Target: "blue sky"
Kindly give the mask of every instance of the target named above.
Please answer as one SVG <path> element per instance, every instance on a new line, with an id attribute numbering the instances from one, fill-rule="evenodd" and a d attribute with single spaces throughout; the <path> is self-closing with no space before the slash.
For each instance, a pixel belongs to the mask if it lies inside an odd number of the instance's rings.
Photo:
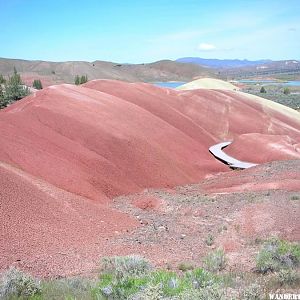
<path id="1" fill-rule="evenodd" d="M 102 60 L 133 63 L 150 62 L 162 59 L 174 59 L 187 56 L 194 56 L 207 58 L 272 59 L 300 59 L 300 0 L 195 0 L 138 0 L 88 0 L 84 1 L 72 0 L 53 0 L 49 1 L 23 0 L 0 0 L 0 57 L 50 60 L 54 61 L 77 60 Z"/>

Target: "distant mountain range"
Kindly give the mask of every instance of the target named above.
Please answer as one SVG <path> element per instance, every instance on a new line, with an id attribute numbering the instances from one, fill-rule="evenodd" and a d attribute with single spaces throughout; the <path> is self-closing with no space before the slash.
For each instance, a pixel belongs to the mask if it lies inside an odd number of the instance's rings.
<path id="1" fill-rule="evenodd" d="M 191 63 L 211 68 L 237 68 L 251 66 L 255 66 L 273 62 L 271 61 L 273 60 L 259 60 L 253 61 L 245 59 L 244 60 L 234 59 L 208 59 L 196 57 L 183 57 L 185 58 L 180 58 L 176 60 L 176 62 L 187 63 Z"/>

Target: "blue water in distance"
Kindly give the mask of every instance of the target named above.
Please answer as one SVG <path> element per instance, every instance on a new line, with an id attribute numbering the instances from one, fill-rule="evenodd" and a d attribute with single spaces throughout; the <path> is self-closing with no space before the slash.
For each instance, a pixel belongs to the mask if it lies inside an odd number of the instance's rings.
<path id="1" fill-rule="evenodd" d="M 300 81 L 293 81 L 281 82 L 269 80 L 240 80 L 237 82 L 244 83 L 255 84 L 272 85 L 279 85 L 296 86 L 300 86 Z"/>
<path id="2" fill-rule="evenodd" d="M 273 85 L 296 86 L 300 86 L 300 81 L 293 81 L 281 82 L 270 80 L 248 80 L 244 79 L 246 80 L 240 80 L 237 82 L 243 83 L 254 84 Z M 153 84 L 160 87 L 175 88 L 186 83 L 187 82 L 154 82 Z"/>
<path id="3" fill-rule="evenodd" d="M 300 86 L 300 81 L 288 81 L 290 82 L 286 82 L 285 85 L 294 86 Z"/>
<path id="4" fill-rule="evenodd" d="M 153 84 L 160 87 L 175 88 L 186 83 L 187 82 L 154 82 Z"/>

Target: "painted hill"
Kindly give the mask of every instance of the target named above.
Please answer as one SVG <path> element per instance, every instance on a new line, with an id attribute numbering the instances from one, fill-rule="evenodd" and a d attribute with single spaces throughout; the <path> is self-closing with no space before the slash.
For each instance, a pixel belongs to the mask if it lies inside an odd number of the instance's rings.
<path id="1" fill-rule="evenodd" d="M 296 148 L 291 156 L 290 151 L 300 140 L 299 132 L 300 122 L 297 112 L 287 108 L 281 111 L 281 104 L 275 107 L 267 106 L 266 101 L 253 100 L 246 95 L 230 91 L 198 90 L 181 92 L 157 87 L 147 84 L 131 84 L 119 81 L 103 80 L 89 81 L 85 86 L 63 85 L 53 86 L 40 91 L 0 111 L 0 160 L 15 166 L 60 188 L 88 198 L 101 201 L 121 194 L 134 192 L 147 187 L 165 187 L 196 181 L 212 173 L 224 170 L 224 166 L 210 156 L 208 147 L 224 139 L 235 139 L 244 134 L 276 135 L 280 141 L 279 136 L 289 136 L 288 140 L 284 139 L 284 148 L 288 149 L 283 156 L 280 151 L 265 161 L 287 158 L 295 158 L 299 153 Z M 240 151 L 245 147 L 238 142 Z M 65 170 L 73 170 L 66 174 Z"/>
<path id="2" fill-rule="evenodd" d="M 169 60 L 164 60 L 152 63 L 142 64 L 125 64 L 101 61 L 88 62 L 84 61 L 73 61 L 63 62 L 35 61 L 0 58 L 0 74 L 6 75 L 10 75 L 15 67 L 21 75 L 26 84 L 31 85 L 34 79 L 41 79 L 43 86 L 47 86 L 62 83 L 74 83 L 74 78 L 77 74 L 82 75 L 87 75 L 89 79 L 114 79 L 132 82 L 145 82 L 168 81 L 190 81 L 196 78 L 208 76 L 212 77 L 216 77 L 216 72 L 206 68 L 192 64 L 185 64 L 176 62 Z"/>
<path id="3" fill-rule="evenodd" d="M 187 83 L 180 86 L 175 89 L 180 90 L 184 90 L 203 89 L 213 89 L 232 90 L 236 90 L 239 88 L 234 85 L 228 82 L 219 79 L 209 78 L 202 78 Z"/>
<path id="4" fill-rule="evenodd" d="M 195 183 L 229 169 L 209 154 L 208 147 L 223 140 L 234 139 L 233 148 L 228 147 L 229 152 L 239 151 L 241 156 L 249 154 L 253 162 L 266 162 L 276 160 L 299 159 L 300 127 L 299 114 L 291 109 L 282 109 L 281 105 L 273 107 L 258 99 L 253 99 L 241 93 L 230 91 L 199 89 L 188 91 L 179 91 L 161 88 L 146 83 L 132 83 L 110 80 L 93 80 L 82 86 L 63 84 L 44 89 L 0 111 L 0 192 L 2 229 L 0 237 L 0 270 L 18 261 L 24 268 L 35 268 L 35 272 L 42 275 L 55 274 L 75 273 L 96 264 L 92 257 L 126 252 L 123 246 L 110 243 L 109 239 L 137 227 L 138 222 L 126 214 L 111 207 L 112 197 L 138 192 L 148 188 L 168 188 L 182 184 Z M 261 150 L 271 155 L 262 155 Z M 137 244 L 135 251 L 141 250 Z"/>

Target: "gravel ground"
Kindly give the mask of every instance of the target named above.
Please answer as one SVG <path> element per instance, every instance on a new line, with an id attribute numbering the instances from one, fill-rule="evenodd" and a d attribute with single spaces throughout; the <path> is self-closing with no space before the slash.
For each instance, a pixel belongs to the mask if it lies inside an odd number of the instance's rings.
<path id="1" fill-rule="evenodd" d="M 196 265 L 201 265 L 204 257 L 207 253 L 218 247 L 224 248 L 228 257 L 228 270 L 251 270 L 254 266 L 254 260 L 261 241 L 273 235 L 280 236 L 292 240 L 300 240 L 300 233 L 298 222 L 300 215 L 300 201 L 290 199 L 300 197 L 299 192 L 278 190 L 270 190 L 251 192 L 242 192 L 219 194 L 208 194 L 203 192 L 200 185 L 181 186 L 171 190 L 146 190 L 142 193 L 114 199 L 114 204 L 117 209 L 123 211 L 137 218 L 142 226 L 127 235 L 121 236 L 113 242 L 122 243 L 124 247 L 133 248 L 137 246 L 143 248 L 143 253 L 158 265 L 176 268 L 180 262 L 191 262 Z"/>

